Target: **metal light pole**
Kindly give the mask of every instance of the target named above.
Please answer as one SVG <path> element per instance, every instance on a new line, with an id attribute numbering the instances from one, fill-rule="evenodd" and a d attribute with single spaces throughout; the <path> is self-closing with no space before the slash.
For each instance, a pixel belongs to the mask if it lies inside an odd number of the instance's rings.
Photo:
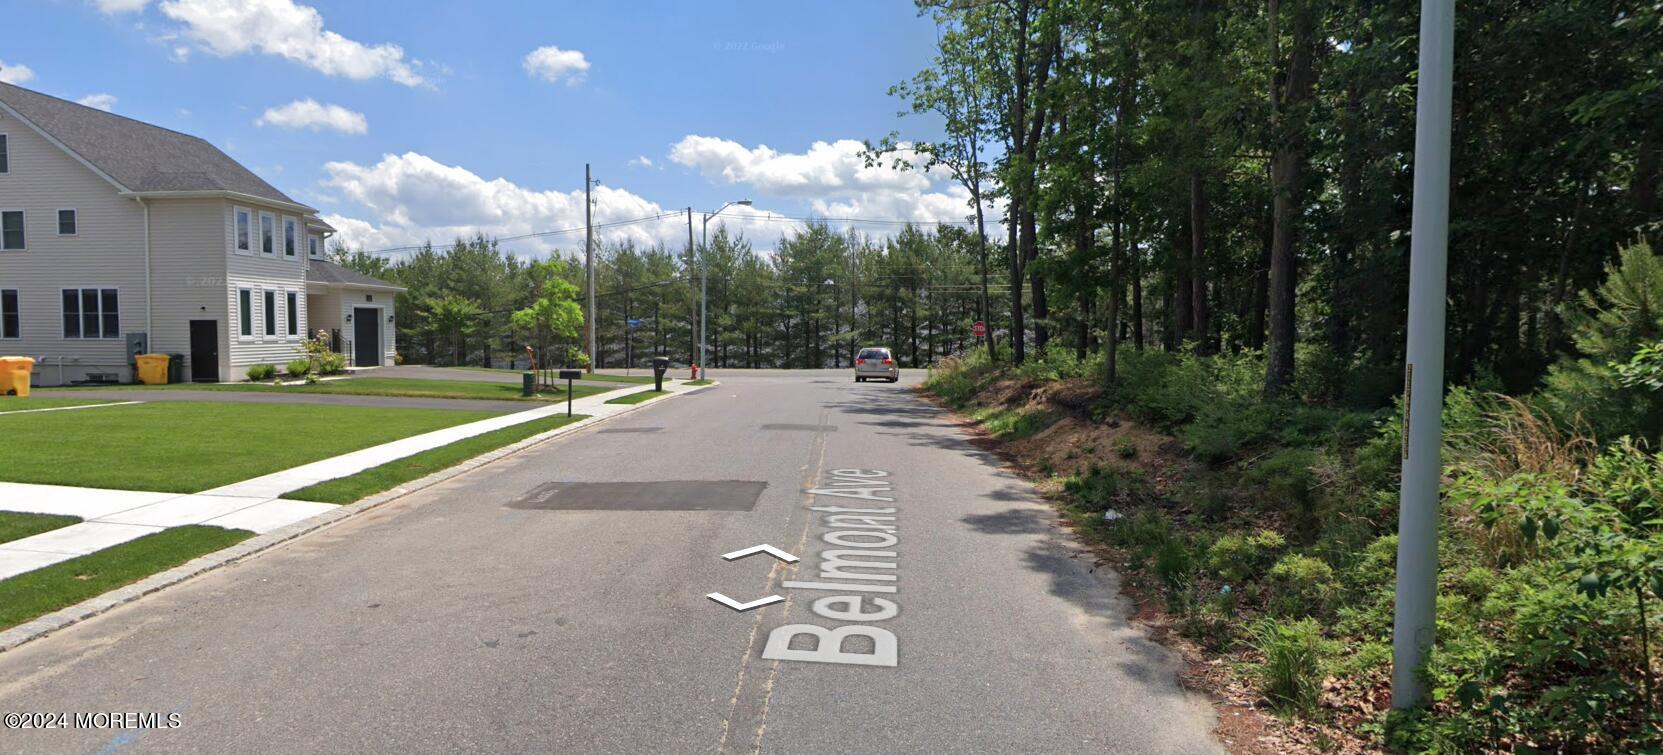
<path id="1" fill-rule="evenodd" d="M 596 346 L 596 319 L 595 273 L 593 261 L 592 205 L 590 191 L 592 184 L 589 164 L 585 165 L 585 218 L 586 228 L 585 245 L 586 279 L 588 313 L 587 322 L 587 341 L 589 356 L 588 372 L 592 373 L 598 357 Z"/>
<path id="2" fill-rule="evenodd" d="M 1433 647 L 1436 608 L 1439 489 L 1441 473 L 1441 417 L 1444 357 L 1454 21 L 1454 0 L 1422 0 L 1421 11 L 1409 299 L 1405 376 L 1405 400 L 1393 656 L 1393 708 L 1415 708 L 1425 703 L 1426 691 L 1418 675 Z"/>
<path id="3" fill-rule="evenodd" d="M 709 369 L 706 355 L 708 286 L 707 238 L 709 220 L 734 205 L 751 206 L 752 202 L 749 198 L 726 203 L 715 212 L 704 213 L 702 217 L 700 249 L 699 254 L 701 269 L 700 335 L 699 340 L 699 362 L 704 372 L 700 377 L 706 377 Z"/>

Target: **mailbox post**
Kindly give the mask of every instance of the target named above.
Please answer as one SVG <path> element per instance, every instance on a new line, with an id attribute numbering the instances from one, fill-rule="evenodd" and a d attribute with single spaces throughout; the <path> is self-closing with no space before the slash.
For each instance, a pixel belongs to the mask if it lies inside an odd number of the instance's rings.
<path id="1" fill-rule="evenodd" d="M 581 378 L 583 374 L 581 370 L 566 370 L 564 369 L 559 371 L 559 377 L 567 381 L 568 417 L 572 417 L 572 393 L 573 381 Z"/>
<path id="2" fill-rule="evenodd" d="M 653 357 L 653 367 L 655 382 L 655 390 L 662 392 L 663 378 L 669 366 L 669 361 L 668 357 L 661 357 Z"/>

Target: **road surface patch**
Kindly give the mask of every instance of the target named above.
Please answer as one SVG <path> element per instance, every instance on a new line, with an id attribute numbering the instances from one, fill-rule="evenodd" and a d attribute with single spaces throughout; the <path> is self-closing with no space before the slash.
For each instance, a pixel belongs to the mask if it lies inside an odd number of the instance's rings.
<path id="1" fill-rule="evenodd" d="M 650 433 L 663 431 L 664 427 L 621 427 L 619 428 L 607 428 L 596 431 L 599 433 Z"/>
<path id="2" fill-rule="evenodd" d="M 801 424 L 778 423 L 774 424 L 762 424 L 759 429 L 766 431 L 790 431 L 813 432 L 835 432 L 838 428 L 833 425 Z"/>
<path id="3" fill-rule="evenodd" d="M 660 481 L 656 482 L 552 482 L 542 484 L 507 504 L 507 508 L 535 510 L 685 511 L 751 511 L 768 483 L 747 481 Z"/>

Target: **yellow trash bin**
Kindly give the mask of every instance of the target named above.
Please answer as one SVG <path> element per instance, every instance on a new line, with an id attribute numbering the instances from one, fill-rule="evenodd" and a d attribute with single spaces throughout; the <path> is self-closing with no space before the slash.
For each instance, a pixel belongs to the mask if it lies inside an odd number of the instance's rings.
<path id="1" fill-rule="evenodd" d="M 138 381 L 147 385 L 162 385 L 168 383 L 168 366 L 170 358 L 167 354 L 144 354 L 136 356 Z"/>
<path id="2" fill-rule="evenodd" d="M 35 360 L 28 357 L 0 357 L 0 395 L 13 395 L 26 398 L 30 392 L 30 384 L 32 369 Z"/>

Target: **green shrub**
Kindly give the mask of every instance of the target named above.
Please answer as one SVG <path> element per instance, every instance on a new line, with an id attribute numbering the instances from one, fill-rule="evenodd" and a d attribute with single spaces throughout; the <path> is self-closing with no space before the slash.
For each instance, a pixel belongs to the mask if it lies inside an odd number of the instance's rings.
<path id="1" fill-rule="evenodd" d="M 290 376 L 299 378 L 308 375 L 311 371 L 312 365 L 310 359 L 304 358 L 299 358 L 290 361 L 287 365 L 287 371 Z"/>
<path id="2" fill-rule="evenodd" d="M 1254 645 L 1263 658 L 1256 668 L 1257 690 L 1278 709 L 1290 713 L 1303 713 L 1313 711 L 1319 701 L 1323 677 L 1322 668 L 1324 645 L 1320 627 L 1314 619 L 1303 619 L 1291 622 L 1268 619 L 1259 624 L 1254 631 Z"/>
<path id="3" fill-rule="evenodd" d="M 262 381 L 270 379 L 275 376 L 277 371 L 275 365 L 263 364 L 255 364 L 248 367 L 246 373 L 250 381 Z"/>
<path id="4" fill-rule="evenodd" d="M 1138 447 L 1134 439 L 1128 438 L 1123 438 L 1117 443 L 1116 452 L 1119 457 L 1123 459 L 1134 459 L 1138 454 Z"/>
<path id="5" fill-rule="evenodd" d="M 332 375 L 344 372 L 346 360 L 345 356 L 338 353 L 330 352 L 317 357 L 318 364 L 317 373 L 324 375 Z"/>
<path id="6" fill-rule="evenodd" d="M 1153 570 L 1163 587 L 1169 609 L 1175 612 L 1186 612 L 1191 604 L 1193 596 L 1194 560 L 1190 548 L 1183 538 L 1174 537 L 1166 540 L 1157 550 Z"/>
<path id="7" fill-rule="evenodd" d="M 1279 551 L 1285 546 L 1285 541 L 1279 532 L 1263 529 L 1249 536 L 1228 533 L 1216 540 L 1208 551 L 1208 564 L 1210 569 L 1230 584 L 1240 585 L 1260 577 L 1275 560 Z"/>
<path id="8" fill-rule="evenodd" d="M 1334 593 L 1334 575 L 1331 567 L 1321 560 L 1297 554 L 1290 554 L 1277 561 L 1267 573 L 1265 583 L 1268 594 L 1268 606 L 1273 613 L 1284 616 L 1302 616 L 1323 615 L 1328 612 Z"/>
<path id="9" fill-rule="evenodd" d="M 1063 488 L 1073 504 L 1088 511 L 1099 512 L 1118 506 L 1127 507 L 1149 497 L 1151 487 L 1142 469 L 1094 464 L 1083 474 L 1066 479 Z"/>
<path id="10" fill-rule="evenodd" d="M 1275 452 L 1248 470 L 1244 477 L 1248 481 L 1262 486 L 1277 508 L 1290 516 L 1293 524 L 1305 542 L 1313 541 L 1321 526 L 1317 510 L 1317 479 L 1313 469 L 1318 460 L 1316 452 L 1307 449 L 1289 448 Z"/>

